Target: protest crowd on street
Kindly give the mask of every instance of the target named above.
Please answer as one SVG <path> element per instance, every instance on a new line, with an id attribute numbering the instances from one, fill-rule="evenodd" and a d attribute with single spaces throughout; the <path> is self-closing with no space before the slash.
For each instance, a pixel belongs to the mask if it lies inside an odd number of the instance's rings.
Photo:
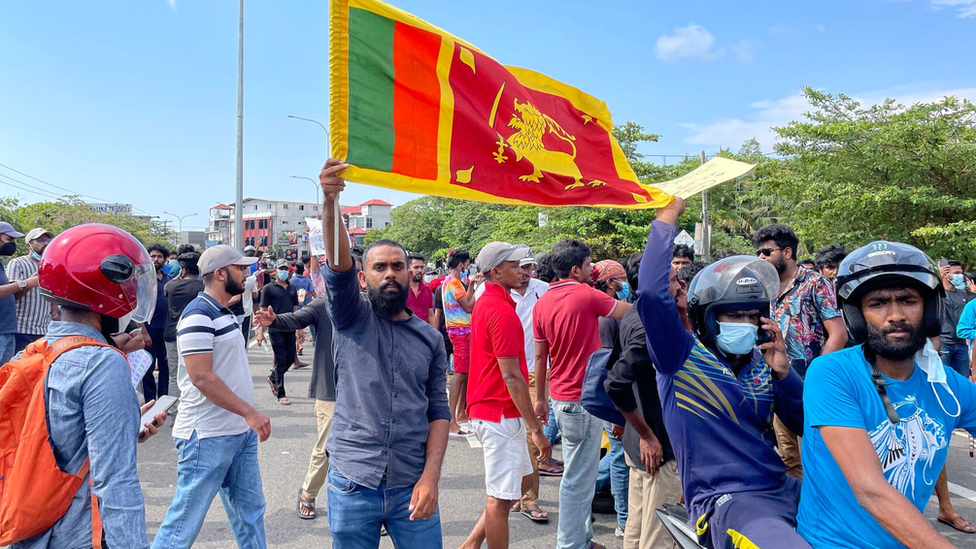
<path id="1" fill-rule="evenodd" d="M 645 161 L 634 144 L 658 139 L 637 125 L 614 126 L 604 102 L 537 72 L 501 64 L 461 39 L 380 0 L 330 0 L 330 126 L 324 129 L 331 147 L 314 182 L 315 202 L 303 202 L 304 231 L 285 231 L 295 247 L 283 254 L 243 214 L 239 109 L 237 204 L 217 206 L 236 227 L 225 241 L 193 245 L 178 232 L 166 239 L 92 215 L 53 231 L 58 215 L 32 210 L 15 218 L 0 206 L 0 549 L 187 549 L 191 547 L 477 548 L 652 549 L 952 548 L 976 539 L 976 492 L 961 486 L 976 470 L 955 456 L 976 451 L 976 195 L 972 195 L 976 109 L 965 99 L 896 109 L 890 101 L 866 110 L 849 98 L 806 89 L 815 129 L 795 122 L 781 131 L 777 152 L 794 163 L 775 176 L 762 148 L 682 160 L 681 171 Z M 350 182 L 420 194 L 429 208 L 402 229 L 349 221 L 379 202 L 341 206 Z M 885 194 L 860 193 L 864 205 L 834 210 L 844 200 L 814 189 L 821 178 L 854 185 L 836 162 L 882 179 Z M 778 215 L 777 199 L 789 179 L 810 194 L 786 207 L 848 212 L 825 221 Z M 712 212 L 744 211 L 743 199 L 763 205 L 747 224 L 710 224 L 708 195 L 734 185 L 734 199 L 714 202 Z M 861 139 L 843 154 L 808 135 L 840 128 L 847 112 L 887 127 L 880 133 L 859 117 L 841 132 Z M 556 233 L 557 207 L 574 207 L 573 230 Z M 885 142 L 906 126 L 919 146 L 900 148 Z M 899 217 L 923 221 L 900 233 L 883 224 Z M 471 225 L 480 232 L 470 247 L 451 237 Z M 917 182 L 927 176 L 951 189 L 938 195 Z M 927 153 L 939 159 L 923 169 L 903 169 Z M 808 180 L 796 175 L 829 149 Z M 460 220 L 431 227 L 447 209 Z M 934 125 L 952 135 L 940 141 L 928 133 Z M 850 231 L 825 232 L 842 221 Z"/>

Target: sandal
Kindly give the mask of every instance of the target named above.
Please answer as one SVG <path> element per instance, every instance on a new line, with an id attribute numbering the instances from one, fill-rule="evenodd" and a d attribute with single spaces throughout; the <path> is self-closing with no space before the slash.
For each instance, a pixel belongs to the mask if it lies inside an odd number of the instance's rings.
<path id="1" fill-rule="evenodd" d="M 561 477 L 563 474 L 564 469 L 563 464 L 555 460 L 551 459 L 544 462 L 539 462 L 539 472 L 540 476 Z"/>
<path id="2" fill-rule="evenodd" d="M 277 385 L 269 375 L 267 379 L 267 380 L 272 392 L 275 397 L 276 399 L 277 397 L 278 387 Z"/>
<path id="3" fill-rule="evenodd" d="M 307 367 L 310 364 L 296 361 L 293 365 L 291 369 L 295 370 Z"/>
<path id="4" fill-rule="evenodd" d="M 283 397 L 277 400 L 280 405 L 291 405 L 291 404 L 290 400 L 286 397 Z"/>
<path id="5" fill-rule="evenodd" d="M 958 513 L 953 519 L 945 519 L 941 517 L 937 518 L 938 522 L 948 525 L 958 531 L 969 534 L 976 533 L 976 530 L 971 523 L 960 515 Z"/>
<path id="6" fill-rule="evenodd" d="M 449 433 L 449 437 L 455 437 L 464 438 L 469 437 L 474 435 L 475 433 L 462 427 L 457 433 Z"/>
<path id="7" fill-rule="evenodd" d="M 528 518 L 534 522 L 541 523 L 547 523 L 549 520 L 548 513 L 542 510 L 537 504 L 534 509 L 526 508 L 522 508 L 519 512 L 524 516 Z"/>
<path id="8" fill-rule="evenodd" d="M 307 520 L 316 519 L 316 512 L 314 500 L 306 498 L 302 489 L 300 492 L 298 503 L 298 514 L 299 518 Z M 304 507 L 309 510 L 309 514 L 302 514 L 302 508 Z"/>

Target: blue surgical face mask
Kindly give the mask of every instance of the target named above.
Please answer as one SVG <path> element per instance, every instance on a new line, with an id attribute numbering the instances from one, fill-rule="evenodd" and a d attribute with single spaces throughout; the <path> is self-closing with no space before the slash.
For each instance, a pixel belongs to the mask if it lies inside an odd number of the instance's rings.
<path id="1" fill-rule="evenodd" d="M 619 300 L 626 300 L 630 294 L 630 285 L 626 282 L 622 282 L 622 289 L 616 292 L 616 295 Z"/>
<path id="2" fill-rule="evenodd" d="M 168 260 L 169 272 L 169 276 L 173 276 L 177 275 L 181 271 L 181 267 L 178 260 L 172 259 Z"/>
<path id="3" fill-rule="evenodd" d="M 37 253 L 33 248 L 33 247 L 28 244 L 28 248 L 30 249 L 32 257 L 39 262 L 42 258 L 41 254 Z"/>
<path id="4" fill-rule="evenodd" d="M 950 282 L 955 288 L 960 290 L 965 289 L 965 280 L 964 275 L 960 273 L 961 274 L 953 274 L 950 278 Z"/>
<path id="5" fill-rule="evenodd" d="M 289 275 L 289 271 L 285 270 L 278 270 L 277 272 L 277 276 L 278 280 L 282 281 L 286 281 L 288 279 Z"/>
<path id="6" fill-rule="evenodd" d="M 467 269 L 462 269 L 459 274 L 460 279 L 465 280 L 468 278 L 469 273 Z"/>
<path id="7" fill-rule="evenodd" d="M 751 323 L 743 323 L 719 322 L 719 333 L 716 339 L 716 343 L 719 349 L 728 354 L 737 355 L 744 355 L 751 352 L 755 348 L 758 337 L 758 326 Z"/>

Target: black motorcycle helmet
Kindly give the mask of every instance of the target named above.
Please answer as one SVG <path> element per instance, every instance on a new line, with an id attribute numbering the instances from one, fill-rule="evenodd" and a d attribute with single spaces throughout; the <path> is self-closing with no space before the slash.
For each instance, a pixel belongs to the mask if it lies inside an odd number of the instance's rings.
<path id="1" fill-rule="evenodd" d="M 704 343 L 713 343 L 720 330 L 715 313 L 723 311 L 759 309 L 764 317 L 770 318 L 771 303 L 779 294 L 779 276 L 775 268 L 768 261 L 752 256 L 733 256 L 721 260 L 706 267 L 693 278 L 688 290 L 688 314 L 697 337 Z M 761 332 L 760 340 L 765 339 Z"/>
<path id="2" fill-rule="evenodd" d="M 836 283 L 836 297 L 851 335 L 855 343 L 863 343 L 867 338 L 867 327 L 861 309 L 861 299 L 865 293 L 883 288 L 911 286 L 919 290 L 925 301 L 923 324 L 925 335 L 930 338 L 941 334 L 941 322 L 944 312 L 944 291 L 938 269 L 928 256 L 916 247 L 902 243 L 883 241 L 875 241 L 852 252 L 843 260 L 838 269 Z"/>

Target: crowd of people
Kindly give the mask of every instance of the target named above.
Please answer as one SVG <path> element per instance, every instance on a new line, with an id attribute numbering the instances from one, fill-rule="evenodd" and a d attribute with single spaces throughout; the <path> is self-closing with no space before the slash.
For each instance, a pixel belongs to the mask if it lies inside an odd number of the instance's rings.
<path id="1" fill-rule="evenodd" d="M 451 249 L 442 269 L 390 239 L 356 250 L 332 216 L 344 185 L 341 160 L 329 159 L 320 175 L 323 209 L 324 257 L 270 260 L 255 249 L 144 246 L 124 231 L 103 225 L 81 225 L 56 235 L 37 227 L 25 234 L 0 221 L 0 255 L 11 256 L 22 238 L 30 252 L 0 268 L 1 405 L 41 398 L 51 444 L 17 447 L 20 461 L 4 463 L 0 481 L 14 487 L 19 471 L 43 486 L 42 474 L 21 465 L 35 453 L 78 481 L 58 497 L 1 492 L 4 503 L 20 502 L 25 512 L 2 517 L 0 540 L 19 548 L 148 547 L 143 496 L 136 471 L 136 448 L 170 418 L 178 457 L 176 486 L 171 505 L 151 544 L 154 549 L 192 547 L 213 499 L 219 494 L 239 547 L 265 547 L 265 505 L 257 448 L 272 434 L 271 420 L 256 407 L 247 350 L 252 333 L 274 358 L 267 382 L 279 406 L 291 405 L 285 389 L 286 372 L 301 367 L 306 328 L 312 332 L 311 382 L 317 437 L 297 500 L 297 516 L 310 520 L 326 514 L 334 548 L 376 547 L 387 533 L 398 548 L 442 547 L 438 484 L 449 440 L 476 437 L 484 451 L 485 504 L 462 548 L 508 548 L 512 512 L 538 523 L 550 520 L 540 503 L 540 476 L 559 476 L 557 549 L 596 549 L 591 520 L 594 493 L 607 486 L 613 496 L 618 535 L 626 549 L 672 547 L 671 536 L 654 512 L 666 504 L 684 504 L 701 546 L 711 548 L 952 547 L 922 515 L 934 490 L 939 502 L 938 520 L 966 533 L 975 529 L 951 504 L 945 462 L 954 429 L 976 430 L 976 358 L 976 282 L 957 260 L 933 260 L 911 245 L 880 240 L 853 250 L 831 245 L 804 259 L 794 229 L 777 223 L 753 234 L 754 256 L 725 252 L 697 260 L 693 249 L 674 243 L 685 201 L 677 198 L 656 213 L 644 252 L 624 258 L 595 258 L 585 242 L 565 238 L 544 254 L 520 244 L 488 242 L 475 254 Z M 29 389 L 14 395 L 12 370 L 42 367 Z M 124 354 L 142 349 L 152 358 L 145 374 L 133 373 Z M 178 396 L 178 405 L 140 420 L 162 396 Z M 26 511 L 39 503 L 61 510 L 47 520 Z"/>

